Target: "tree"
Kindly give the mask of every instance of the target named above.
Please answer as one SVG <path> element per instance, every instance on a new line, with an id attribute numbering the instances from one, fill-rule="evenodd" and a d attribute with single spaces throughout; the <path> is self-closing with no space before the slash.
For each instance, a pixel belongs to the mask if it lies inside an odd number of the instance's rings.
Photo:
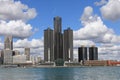
<path id="1" fill-rule="evenodd" d="M 57 66 L 64 66 L 64 60 L 59 58 L 60 59 L 55 60 L 56 67 Z"/>

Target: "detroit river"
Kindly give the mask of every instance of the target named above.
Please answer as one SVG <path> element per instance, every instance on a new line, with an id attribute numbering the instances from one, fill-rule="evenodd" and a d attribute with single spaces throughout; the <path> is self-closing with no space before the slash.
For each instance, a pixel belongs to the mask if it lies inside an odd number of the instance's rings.
<path id="1" fill-rule="evenodd" d="M 120 67 L 73 67 L 71 68 L 0 68 L 0 80 L 120 80 Z"/>

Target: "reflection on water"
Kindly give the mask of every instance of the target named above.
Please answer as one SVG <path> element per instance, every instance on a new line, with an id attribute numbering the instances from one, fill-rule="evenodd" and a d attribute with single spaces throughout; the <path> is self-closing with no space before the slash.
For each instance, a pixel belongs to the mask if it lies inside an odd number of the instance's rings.
<path id="1" fill-rule="evenodd" d="M 0 80 L 120 80 L 120 68 L 118 67 L 82 67 L 78 68 L 0 68 Z"/>

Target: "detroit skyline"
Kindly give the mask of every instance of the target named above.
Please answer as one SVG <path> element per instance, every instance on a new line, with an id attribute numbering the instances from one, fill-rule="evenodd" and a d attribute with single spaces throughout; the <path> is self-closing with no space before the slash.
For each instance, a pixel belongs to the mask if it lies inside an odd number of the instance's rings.
<path id="1" fill-rule="evenodd" d="M 0 44 L 0 48 L 3 49 L 3 36 L 6 35 L 13 34 L 11 35 L 15 38 L 13 44 L 14 49 L 20 50 L 22 52 L 25 50 L 22 48 L 29 46 L 32 50 L 31 49 L 31 54 L 35 55 L 39 55 L 43 57 L 44 51 L 43 46 L 44 48 L 43 41 L 43 31 L 48 27 L 53 28 L 52 20 L 54 16 L 61 16 L 63 20 L 62 24 L 63 26 L 62 33 L 64 29 L 67 29 L 67 27 L 71 27 L 72 30 L 73 28 L 74 36 L 74 40 L 73 44 L 74 50 L 74 58 L 77 57 L 77 51 L 76 47 L 78 47 L 82 45 L 88 46 L 97 44 L 96 45 L 99 49 L 99 59 L 109 59 L 120 60 L 120 44 L 120 36 L 119 29 L 120 29 L 119 25 L 120 20 L 119 13 L 119 7 L 120 1 L 118 0 L 104 0 L 98 1 L 100 0 L 96 0 L 88 1 L 90 0 L 82 1 L 78 1 L 80 0 L 74 1 L 72 0 L 68 2 L 69 1 L 54 1 L 56 0 L 48 1 L 44 1 L 40 0 L 37 2 L 29 0 L 25 1 L 23 0 L 17 1 L 19 0 L 0 0 L 0 15 L 1 13 L 0 20 L 0 33 L 1 39 Z M 114 8 L 114 6 L 116 10 L 113 14 Z M 107 9 L 110 7 L 110 10 Z M 16 11 L 16 13 L 12 12 Z M 110 5 L 111 3 L 112 7 Z M 12 7 L 9 6 L 11 5 Z"/>

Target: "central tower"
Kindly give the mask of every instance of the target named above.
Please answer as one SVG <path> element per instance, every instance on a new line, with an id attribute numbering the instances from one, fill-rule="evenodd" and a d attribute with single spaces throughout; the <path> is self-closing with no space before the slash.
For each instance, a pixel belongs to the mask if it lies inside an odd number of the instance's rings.
<path id="1" fill-rule="evenodd" d="M 62 21 L 61 17 L 57 16 L 58 17 L 54 17 L 54 32 L 59 33 L 61 33 L 62 29 L 61 25 L 62 23 L 61 24 Z"/>
<path id="2" fill-rule="evenodd" d="M 54 56 L 55 60 L 59 59 L 63 59 L 63 39 L 62 28 L 61 23 L 62 25 L 61 21 L 62 23 L 62 19 L 58 16 L 56 17 L 54 17 Z"/>

